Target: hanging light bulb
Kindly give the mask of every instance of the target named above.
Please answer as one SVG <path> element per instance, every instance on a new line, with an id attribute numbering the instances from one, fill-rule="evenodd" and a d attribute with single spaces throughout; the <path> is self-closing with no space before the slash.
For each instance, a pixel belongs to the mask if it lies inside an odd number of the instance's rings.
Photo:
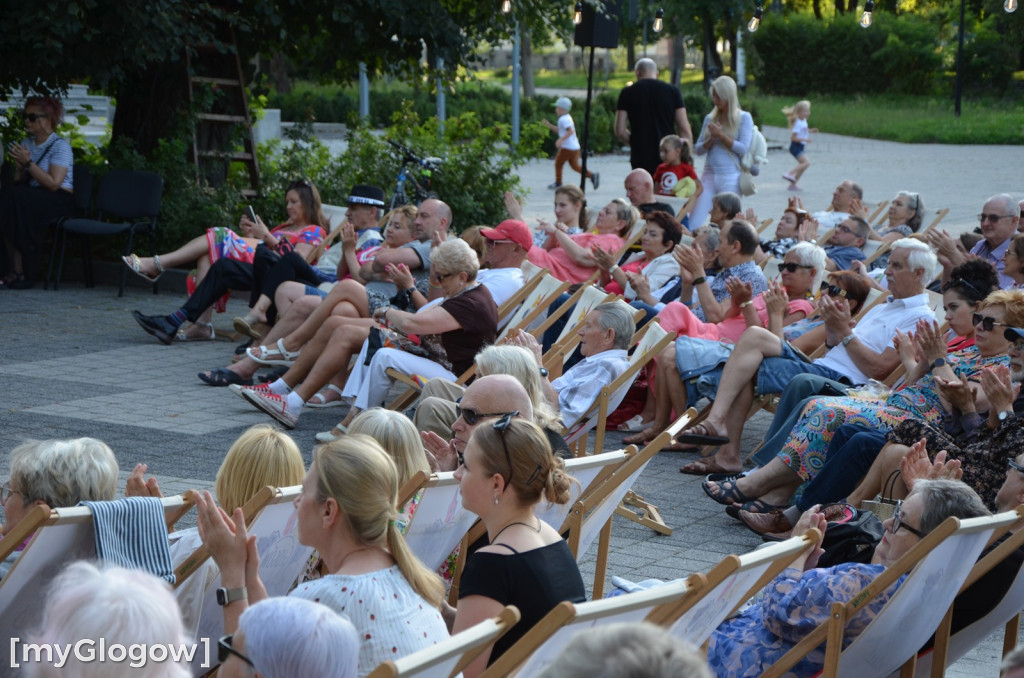
<path id="1" fill-rule="evenodd" d="M 763 7 L 759 4 L 748 24 L 748 30 L 751 32 L 756 32 L 759 27 L 760 21 L 763 15 Z"/>
<path id="2" fill-rule="evenodd" d="M 874 0 L 867 0 L 864 6 L 864 11 L 860 20 L 860 26 L 865 29 L 871 26 L 872 22 L 872 12 L 874 8 Z M 1007 0 L 1012 1 L 1014 0 Z"/>
<path id="3" fill-rule="evenodd" d="M 663 8 L 659 8 L 656 12 L 655 17 L 653 24 L 653 32 L 660 32 L 663 27 L 663 20 L 664 12 Z M 1010 0 L 1006 0 L 1009 2 Z"/>
<path id="4" fill-rule="evenodd" d="M 503 0 L 501 7 L 502 14 L 509 14 L 511 10 L 511 0 Z"/>
<path id="5" fill-rule="evenodd" d="M 1018 4 L 1018 0 L 1005 0 L 1004 5 L 1003 4 L 1004 10 L 1008 13 L 1012 13 L 1016 11 Z"/>
<path id="6" fill-rule="evenodd" d="M 574 8 L 573 23 L 578 26 L 582 21 L 582 13 L 583 7 L 581 1 L 577 1 Z"/>

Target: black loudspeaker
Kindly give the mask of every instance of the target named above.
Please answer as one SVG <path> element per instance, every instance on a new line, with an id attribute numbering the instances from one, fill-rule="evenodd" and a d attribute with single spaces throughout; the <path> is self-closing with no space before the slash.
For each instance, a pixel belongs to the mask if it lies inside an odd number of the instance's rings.
<path id="1" fill-rule="evenodd" d="M 575 26 L 574 42 L 576 46 L 586 47 L 617 48 L 619 43 L 620 0 L 594 0 L 596 5 L 586 1 L 582 2 L 582 21 Z"/>

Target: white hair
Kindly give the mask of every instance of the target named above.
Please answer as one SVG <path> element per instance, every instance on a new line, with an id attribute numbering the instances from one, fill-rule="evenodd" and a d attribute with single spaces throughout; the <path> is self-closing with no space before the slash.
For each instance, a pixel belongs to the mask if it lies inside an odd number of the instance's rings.
<path id="1" fill-rule="evenodd" d="M 92 438 L 78 438 L 65 440 L 28 441 L 11 451 L 10 476 L 16 480 L 24 502 L 42 501 L 52 508 L 73 507 L 83 500 L 113 500 L 116 496 L 118 477 L 118 464 L 113 452 L 104 442 Z"/>
<path id="2" fill-rule="evenodd" d="M 239 618 L 239 630 L 244 636 L 244 653 L 253 663 L 256 670 L 265 678 L 290 678 L 294 676 L 317 676 L 321 678 L 356 678 L 359 652 L 359 639 L 355 627 L 346 619 L 324 605 L 296 597 L 278 597 L 266 599 L 249 607 Z"/>
<path id="3" fill-rule="evenodd" d="M 98 659 L 100 639 L 106 643 L 107 661 L 81 661 L 74 651 L 70 653 L 63 668 L 55 668 L 54 661 L 33 663 L 27 666 L 29 678 L 127 678 L 140 675 L 140 662 L 145 661 L 143 674 L 149 678 L 185 678 L 192 675 L 185 665 L 172 662 L 169 656 L 157 662 L 149 649 L 159 646 L 179 646 L 188 642 L 177 603 L 168 584 L 147 572 L 116 567 L 101 568 L 91 562 L 79 561 L 71 564 L 51 582 L 40 631 L 32 638 L 34 643 L 64 646 L 88 639 L 96 643 L 90 647 Z M 127 651 L 121 662 L 112 652 L 114 644 L 123 646 Z M 38 658 L 47 659 L 45 651 Z"/>
<path id="4" fill-rule="evenodd" d="M 904 249 L 910 250 L 908 256 L 908 265 L 911 270 L 924 269 L 922 284 L 927 285 L 938 274 L 940 265 L 934 250 L 926 242 L 912 238 L 901 238 L 892 243 L 891 250 Z"/>
<path id="5" fill-rule="evenodd" d="M 823 248 L 817 245 L 807 242 L 800 242 L 793 246 L 786 254 L 793 253 L 797 258 L 799 263 L 804 266 L 813 266 L 815 270 L 815 277 L 811 283 L 810 292 L 815 295 L 820 287 L 825 274 L 827 272 L 825 266 L 826 254 Z"/>

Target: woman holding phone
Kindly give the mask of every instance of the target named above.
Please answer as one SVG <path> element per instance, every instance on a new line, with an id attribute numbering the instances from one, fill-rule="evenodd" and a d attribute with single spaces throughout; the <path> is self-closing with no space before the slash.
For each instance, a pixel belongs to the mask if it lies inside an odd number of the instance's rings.
<path id="1" fill-rule="evenodd" d="M 322 211 L 319 193 L 313 183 L 299 179 L 288 186 L 285 196 L 286 221 L 271 229 L 249 208 L 239 222 L 240 235 L 226 227 L 213 228 L 174 251 L 152 257 L 140 257 L 133 253 L 122 258 L 126 265 L 137 275 L 150 282 L 155 282 L 166 268 L 195 263 L 196 270 L 194 280 L 190 276 L 188 288 L 191 296 L 182 308 L 167 316 L 146 316 L 136 311 L 133 315 L 145 331 L 157 337 L 161 342 L 209 340 L 215 338 L 211 321 L 214 305 L 220 313 L 225 309 L 227 290 L 250 290 L 253 283 L 253 263 L 257 256 L 275 257 L 293 251 L 304 257 L 312 253 L 325 239 L 329 223 Z M 179 329 L 186 319 L 193 323 L 186 329 Z"/>

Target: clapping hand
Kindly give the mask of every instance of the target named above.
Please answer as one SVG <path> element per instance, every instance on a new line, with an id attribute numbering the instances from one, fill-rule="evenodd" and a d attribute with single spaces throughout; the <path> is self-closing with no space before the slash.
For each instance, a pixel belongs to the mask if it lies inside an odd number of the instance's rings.
<path id="1" fill-rule="evenodd" d="M 963 474 L 960 460 L 951 460 L 947 462 L 947 453 L 944 449 L 937 454 L 933 463 L 929 460 L 926 448 L 926 440 L 922 439 L 912 445 L 900 462 L 900 467 L 902 478 L 909 491 L 912 491 L 917 480 L 924 479 L 942 479 L 959 480 Z"/>
<path id="2" fill-rule="evenodd" d="M 598 267 L 607 272 L 616 265 L 614 254 L 611 250 L 604 250 L 599 245 L 595 244 L 590 247 L 590 253 Z"/>
<path id="3" fill-rule="evenodd" d="M 704 275 L 704 266 L 703 268 L 704 255 L 703 251 L 699 245 L 694 244 L 688 247 L 680 245 L 675 247 L 672 251 L 673 257 L 680 266 L 680 273 L 684 283 L 688 284 L 692 284 L 693 280 Z"/>
<path id="4" fill-rule="evenodd" d="M 749 302 L 752 298 L 752 286 L 745 282 L 734 276 L 730 276 L 726 282 L 726 289 L 731 299 L 731 303 L 737 307 L 744 303 Z"/>
<path id="5" fill-rule="evenodd" d="M 769 288 L 762 295 L 766 304 L 766 309 L 770 317 L 784 317 L 788 309 L 788 294 L 783 286 L 775 281 L 769 282 Z"/>
<path id="6" fill-rule="evenodd" d="M 356 249 L 358 242 L 358 238 L 354 226 L 350 223 L 346 221 L 341 226 L 340 239 L 343 249 L 347 251 L 353 251 Z"/>
<path id="7" fill-rule="evenodd" d="M 506 191 L 504 194 L 504 202 L 507 212 L 512 219 L 523 221 L 523 210 L 521 200 L 516 197 L 511 191 Z"/>
<path id="8" fill-rule="evenodd" d="M 937 324 L 932 321 L 925 319 L 920 319 L 917 323 L 914 339 L 915 343 L 919 348 L 920 353 L 929 365 L 933 363 L 940 358 L 945 358 L 947 351 L 947 345 L 939 332 Z"/>
<path id="9" fill-rule="evenodd" d="M 935 378 L 940 397 L 944 404 L 948 403 L 949 407 L 963 413 L 976 412 L 975 394 L 970 385 L 965 375 L 960 375 L 957 379 L 949 380 L 939 377 Z"/>
<path id="10" fill-rule="evenodd" d="M 156 477 L 144 478 L 145 474 L 148 469 L 148 465 L 140 463 L 136 465 L 130 474 L 127 480 L 125 490 L 125 496 L 131 496 L 154 497 L 162 498 L 164 496 L 161 492 Z"/>
<path id="11" fill-rule="evenodd" d="M 542 365 L 543 357 L 542 347 L 533 335 L 520 329 L 515 335 L 506 336 L 505 343 L 523 347 L 531 351 L 534 355 L 538 365 Z"/>
<path id="12" fill-rule="evenodd" d="M 625 272 L 625 275 L 630 285 L 636 294 L 636 298 L 644 298 L 650 294 L 650 284 L 648 279 L 641 274 L 633 272 Z"/>
<path id="13" fill-rule="evenodd" d="M 791 533 L 795 537 L 802 536 L 812 529 L 816 529 L 820 532 L 821 537 L 815 546 L 804 556 L 799 556 L 792 566 L 805 571 L 816 568 L 818 561 L 823 554 L 822 543 L 827 527 L 827 520 L 825 516 L 820 510 L 821 505 L 814 505 L 800 516 Z"/>
<path id="14" fill-rule="evenodd" d="M 430 431 L 421 431 L 421 437 L 423 444 L 428 456 L 428 461 L 432 459 L 437 470 L 444 471 L 453 471 L 459 467 L 457 452 L 453 443 L 446 441 L 434 432 Z"/>
<path id="15" fill-rule="evenodd" d="M 869 209 L 863 205 L 861 199 L 855 197 L 851 199 L 850 203 L 849 214 L 862 218 L 866 221 L 869 216 Z"/>
<path id="16" fill-rule="evenodd" d="M 816 240 L 819 229 L 819 222 L 808 214 L 798 228 L 798 240 L 805 241 Z"/>
<path id="17" fill-rule="evenodd" d="M 231 588 L 245 585 L 250 581 L 255 581 L 258 575 L 259 557 L 256 547 L 256 538 L 248 536 L 243 513 L 241 508 L 236 508 L 233 514 L 229 515 L 215 503 L 209 491 L 195 492 L 195 502 L 198 514 L 197 525 L 203 543 L 220 569 L 224 586 Z"/>
<path id="18" fill-rule="evenodd" d="M 405 290 L 414 287 L 415 284 L 413 276 L 406 264 L 402 263 L 392 264 L 385 265 L 385 271 L 388 276 L 400 290 Z"/>
<path id="19" fill-rule="evenodd" d="M 993 367 L 987 367 L 982 370 L 980 377 L 981 387 L 988 401 L 991 411 L 997 412 L 1011 411 L 1019 388 L 1019 384 L 1014 384 L 1011 379 L 1011 373 L 1007 365 L 997 365 Z"/>

